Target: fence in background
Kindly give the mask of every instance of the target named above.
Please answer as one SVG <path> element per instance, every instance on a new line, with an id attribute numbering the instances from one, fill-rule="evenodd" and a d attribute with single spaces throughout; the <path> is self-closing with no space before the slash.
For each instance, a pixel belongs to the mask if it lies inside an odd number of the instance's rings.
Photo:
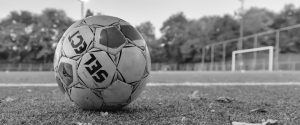
<path id="1" fill-rule="evenodd" d="M 151 67 L 153 72 L 154 71 L 231 71 L 231 62 L 226 62 L 225 64 L 222 62 L 216 62 L 212 64 L 210 63 L 198 63 L 178 64 L 169 64 L 157 63 L 153 63 Z M 52 63 L 49 63 L 45 64 L 0 64 L 0 71 L 53 71 L 53 65 Z M 300 62 L 292 62 L 288 61 L 286 62 L 282 62 L 278 64 L 278 70 L 283 71 L 300 71 Z M 266 61 L 267 62 L 258 63 L 254 68 L 253 65 L 244 65 L 244 70 L 249 70 L 249 71 L 253 70 L 257 71 L 262 70 L 268 71 L 268 62 Z"/>
<path id="2" fill-rule="evenodd" d="M 291 38 L 286 38 L 286 36 L 293 35 L 299 35 L 294 33 L 295 30 L 300 30 L 300 24 L 299 24 L 291 26 L 265 32 L 263 32 L 247 36 L 240 38 L 224 41 L 211 44 L 201 48 L 201 60 L 202 65 L 211 65 L 209 66 L 212 71 L 217 64 L 217 67 L 222 67 L 221 70 L 226 70 L 228 65 L 227 64 L 229 60 L 232 60 L 230 55 L 233 51 L 241 49 L 247 49 L 260 47 L 267 46 L 274 46 L 274 65 L 273 69 L 276 70 L 298 70 L 298 61 L 300 61 L 300 59 L 292 61 L 287 61 L 286 55 L 287 56 L 289 56 L 289 54 L 279 53 L 281 52 L 280 47 L 284 44 L 282 43 L 288 44 L 290 40 L 291 41 L 295 41 L 295 39 Z M 257 59 L 257 55 L 258 54 L 254 53 L 255 60 Z M 262 41 L 264 42 L 262 45 Z M 290 35 L 285 35 L 288 34 Z"/>

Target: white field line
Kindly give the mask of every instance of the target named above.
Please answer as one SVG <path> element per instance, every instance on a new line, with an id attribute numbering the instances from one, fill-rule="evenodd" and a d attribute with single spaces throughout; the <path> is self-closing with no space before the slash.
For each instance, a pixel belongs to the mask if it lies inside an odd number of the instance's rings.
<path id="1" fill-rule="evenodd" d="M 55 87 L 58 85 L 55 83 L 0 83 L 0 87 Z"/>
<path id="2" fill-rule="evenodd" d="M 201 83 L 195 82 L 197 83 L 184 82 L 186 83 L 147 83 L 147 86 L 217 86 L 224 86 L 245 85 L 249 86 L 250 85 L 300 85 L 300 82 L 290 82 L 276 83 L 272 82 L 266 83 L 268 82 L 262 83 L 227 83 Z M 57 85 L 57 83 L 0 83 L 0 87 L 56 87 Z"/>
<path id="3" fill-rule="evenodd" d="M 237 83 L 191 83 L 188 82 L 184 83 L 148 83 L 147 86 L 226 86 L 245 85 L 249 86 L 250 85 L 300 85 L 300 82 L 292 82 L 276 83 L 272 82 L 271 84 L 271 82 L 267 83 L 268 82 L 262 83 L 250 83 L 252 82 L 244 83 L 239 83 L 241 82 Z"/>

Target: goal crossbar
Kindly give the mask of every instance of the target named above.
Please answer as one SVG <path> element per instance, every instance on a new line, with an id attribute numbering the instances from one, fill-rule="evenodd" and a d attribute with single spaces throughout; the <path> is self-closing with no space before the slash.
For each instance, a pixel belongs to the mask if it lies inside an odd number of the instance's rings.
<path id="1" fill-rule="evenodd" d="M 246 53 L 260 51 L 269 50 L 269 64 L 268 71 L 273 71 L 273 53 L 274 47 L 272 46 L 266 46 L 268 47 L 263 47 L 248 49 L 241 50 L 237 50 L 232 52 L 232 67 L 231 65 L 232 71 L 235 71 L 236 59 L 236 54 Z"/>

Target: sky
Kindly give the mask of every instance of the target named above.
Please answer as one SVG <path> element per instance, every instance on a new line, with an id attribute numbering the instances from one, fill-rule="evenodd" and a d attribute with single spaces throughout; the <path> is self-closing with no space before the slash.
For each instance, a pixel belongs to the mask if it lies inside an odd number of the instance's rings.
<path id="1" fill-rule="evenodd" d="M 179 12 L 183 12 L 188 19 L 198 19 L 204 16 L 229 14 L 232 15 L 242 6 L 240 0 L 88 0 L 88 2 L 85 2 L 85 9 L 89 8 L 96 13 L 101 13 L 107 15 L 115 16 L 125 20 L 135 26 L 140 24 L 143 22 L 149 21 L 153 24 L 155 28 L 155 32 L 158 38 L 161 35 L 159 30 L 162 26 L 163 22 L 167 20 L 170 16 Z M 0 0 L 0 19 L 7 17 L 10 12 L 14 10 L 20 11 L 21 10 L 26 10 L 34 13 L 39 14 L 46 8 L 52 8 L 63 9 L 69 17 L 75 20 L 79 20 L 81 17 L 80 3 L 79 0 Z M 300 4 L 300 0 L 244 0 L 244 8 L 248 9 L 251 7 L 257 7 L 266 8 L 274 12 L 280 12 L 285 4 L 293 3 L 298 8 Z"/>

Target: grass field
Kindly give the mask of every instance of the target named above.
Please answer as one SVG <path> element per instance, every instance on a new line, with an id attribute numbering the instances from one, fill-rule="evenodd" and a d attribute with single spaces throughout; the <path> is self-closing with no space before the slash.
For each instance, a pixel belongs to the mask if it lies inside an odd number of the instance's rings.
<path id="1" fill-rule="evenodd" d="M 60 93 L 57 87 L 0 87 L 0 124 L 79 124 L 84 123 L 93 124 L 194 124 L 221 125 L 225 124 L 230 125 L 233 121 L 253 123 L 260 123 L 264 119 L 273 119 L 278 120 L 282 123 L 296 125 L 300 124 L 300 86 L 296 85 L 256 86 L 221 86 L 214 85 L 210 86 L 163 86 L 147 87 L 138 99 L 123 109 L 118 111 L 110 111 L 106 112 L 96 111 L 85 111 L 78 108 Z M 203 72 L 154 72 L 152 76 L 151 82 L 163 83 L 174 82 L 180 83 L 183 82 L 196 82 L 215 83 L 222 82 L 229 83 L 234 82 L 238 83 L 255 82 L 271 82 L 275 83 L 300 82 L 299 72 L 282 72 L 268 73 L 260 72 L 236 73 L 214 72 L 207 73 Z M 0 76 L 6 76 L 0 78 L 1 83 L 50 83 L 54 82 L 51 73 L 24 73 L 17 72 L 13 73 L 0 73 Z"/>

